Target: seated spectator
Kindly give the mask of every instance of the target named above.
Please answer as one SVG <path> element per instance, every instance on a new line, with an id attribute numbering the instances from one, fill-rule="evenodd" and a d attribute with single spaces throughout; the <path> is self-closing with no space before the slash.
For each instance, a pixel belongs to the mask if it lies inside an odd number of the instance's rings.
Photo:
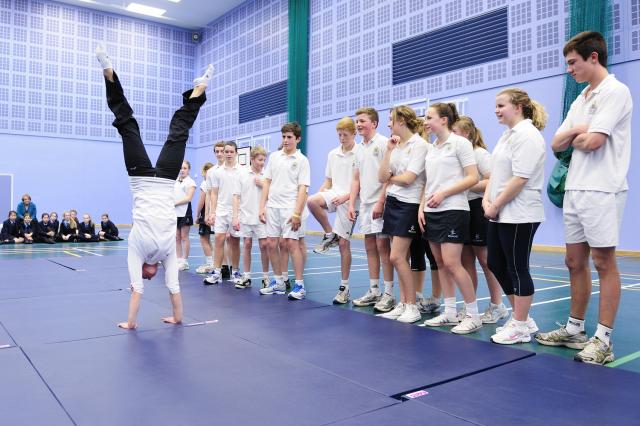
<path id="1" fill-rule="evenodd" d="M 49 214 L 43 213 L 41 217 L 41 221 L 37 224 L 37 228 L 35 242 L 38 243 L 54 244 L 55 240 L 55 236 L 57 232 L 57 227 L 50 219 Z"/>
<path id="2" fill-rule="evenodd" d="M 77 216 L 77 211 L 74 209 L 70 209 L 69 212 L 72 222 L 73 220 L 76 224 L 76 226 L 79 226 L 80 222 L 80 221 Z"/>
<path id="3" fill-rule="evenodd" d="M 83 221 L 79 224 L 78 231 L 78 242 L 98 242 L 99 239 L 95 232 L 95 226 L 91 219 L 90 214 L 83 214 Z"/>
<path id="4" fill-rule="evenodd" d="M 104 213 L 101 217 L 101 231 L 99 231 L 99 239 L 105 241 L 103 240 L 116 241 L 120 241 L 123 239 L 119 237 L 119 231 L 115 224 L 110 220 L 108 214 Z"/>
<path id="5" fill-rule="evenodd" d="M 59 231 L 60 223 L 58 219 L 58 216 L 57 212 L 51 212 L 50 215 L 50 221 L 52 224 L 56 235 L 57 235 Z M 55 235 L 54 238 L 55 240 Z"/>
<path id="6" fill-rule="evenodd" d="M 16 244 L 24 242 L 24 238 L 19 224 L 17 218 L 17 211 L 9 211 L 8 219 L 3 222 L 2 230 L 0 232 L 0 244 Z"/>
<path id="7" fill-rule="evenodd" d="M 71 219 L 71 215 L 67 210 L 63 214 L 63 220 L 60 224 L 58 235 L 55 241 L 64 242 L 76 242 L 78 239 L 78 227 L 75 221 Z"/>
<path id="8" fill-rule="evenodd" d="M 26 211 L 23 216 L 23 220 L 20 226 L 22 228 L 22 232 L 25 244 L 33 244 L 37 233 L 37 219 L 35 222 L 32 220 L 31 215 Z"/>
<path id="9" fill-rule="evenodd" d="M 31 196 L 28 194 L 24 194 L 22 197 L 22 200 L 18 205 L 16 210 L 18 221 L 22 221 L 25 213 L 28 212 L 32 218 L 37 218 L 37 211 L 36 206 L 31 200 Z"/>

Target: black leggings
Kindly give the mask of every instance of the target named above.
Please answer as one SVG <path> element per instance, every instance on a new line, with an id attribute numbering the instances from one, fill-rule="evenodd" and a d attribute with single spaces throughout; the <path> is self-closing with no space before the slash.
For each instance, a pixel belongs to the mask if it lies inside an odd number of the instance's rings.
<path id="1" fill-rule="evenodd" d="M 506 295 L 529 296 L 534 295 L 534 286 L 529 269 L 529 261 L 533 238 L 540 223 L 526 223 L 516 224 L 489 222 L 487 233 L 488 259 L 488 266 L 499 282 Z"/>
<path id="2" fill-rule="evenodd" d="M 433 255 L 428 241 L 420 235 L 414 238 L 413 237 L 410 247 L 410 263 L 412 271 L 426 271 L 425 253 L 430 263 L 430 270 L 437 270 L 438 268 L 437 264 Z"/>
<path id="3" fill-rule="evenodd" d="M 173 180 L 177 179 L 184 157 L 189 131 L 198 115 L 200 108 L 206 100 L 205 93 L 195 98 L 189 98 L 193 90 L 183 93 L 183 106 L 176 111 L 171 119 L 168 137 L 160 153 L 155 168 L 151 163 L 141 138 L 138 124 L 133 115 L 133 111 L 125 97 L 117 73 L 113 73 L 114 82 L 110 82 L 105 77 L 107 99 L 108 105 L 116 118 L 112 125 L 117 129 L 122 138 L 125 163 L 129 176 L 156 177 Z"/>

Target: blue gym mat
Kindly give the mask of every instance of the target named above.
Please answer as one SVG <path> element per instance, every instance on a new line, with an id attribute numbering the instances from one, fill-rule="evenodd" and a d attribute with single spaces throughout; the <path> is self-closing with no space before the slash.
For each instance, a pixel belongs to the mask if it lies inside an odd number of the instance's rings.
<path id="1" fill-rule="evenodd" d="M 6 331 L 1 322 L 0 323 L 0 349 L 15 346 L 15 342 L 13 340 Z"/>
<path id="2" fill-rule="evenodd" d="M 127 333 L 127 331 L 116 327 L 117 323 L 126 321 L 129 296 L 127 291 L 82 294 L 74 294 L 20 299 L 4 300 L 0 301 L 0 321 L 11 334 L 18 345 L 41 343 L 49 343 L 72 340 L 85 339 Z M 168 295 L 163 306 L 149 302 L 142 304 L 138 318 L 139 331 L 162 328 L 168 328 L 173 326 L 161 322 L 161 318 L 172 315 Z M 197 320 L 186 315 L 185 322 Z"/>
<path id="3" fill-rule="evenodd" d="M 638 424 L 640 417 L 640 407 L 638 403 L 638 390 L 640 386 L 640 375 L 632 372 L 578 363 L 557 357 L 541 354 L 521 361 L 428 389 L 429 394 L 413 400 L 439 410 L 479 424 L 490 425 L 536 425 L 547 424 L 570 425 L 625 425 Z"/>
<path id="4" fill-rule="evenodd" d="M 361 425 L 374 426 L 406 426 L 427 425 L 450 426 L 470 426 L 474 424 L 470 422 L 440 411 L 409 399 L 408 401 L 361 415 L 342 421 L 332 423 L 332 425 L 347 426 L 357 426 Z"/>
<path id="5" fill-rule="evenodd" d="M 235 335 L 259 344 L 280 350 L 326 370 L 384 394 L 392 396 L 451 380 L 506 363 L 532 356 L 532 352 L 499 346 L 494 344 L 418 327 L 351 311 L 328 307 L 269 316 L 268 321 L 257 321 L 251 318 L 238 317 L 230 321 L 221 320 L 219 325 Z"/>
<path id="6" fill-rule="evenodd" d="M 2 374 L 0 378 L 0 423 L 6 425 L 74 425 L 72 422 L 19 348 L 0 349 L 0 363 Z"/>
<path id="7" fill-rule="evenodd" d="M 319 425 L 349 418 L 400 402 L 281 353 L 226 334 L 217 324 L 203 326 L 182 327 L 79 341 L 24 347 L 25 351 L 75 422 L 81 425 L 246 425 L 253 424 L 276 425 Z"/>

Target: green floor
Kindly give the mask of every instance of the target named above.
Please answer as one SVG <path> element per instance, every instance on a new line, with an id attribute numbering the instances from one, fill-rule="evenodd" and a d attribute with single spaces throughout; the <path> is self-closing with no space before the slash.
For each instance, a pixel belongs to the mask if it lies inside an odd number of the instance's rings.
<path id="1" fill-rule="evenodd" d="M 536 293 L 531 313 L 541 330 L 556 328 L 556 321 L 565 323 L 569 308 L 569 285 L 568 274 L 562 254 L 535 252 L 531 258 L 531 272 L 536 285 Z M 640 257 L 619 257 L 619 264 L 622 280 L 622 297 L 613 338 L 615 343 L 614 350 L 617 360 L 611 367 L 640 372 L 640 341 L 635 325 L 640 318 Z M 88 244 L 68 244 L 21 246 L 0 246 L 0 270 L 12 267 L 10 262 L 4 260 L 39 258 L 125 255 L 127 248 L 126 241 Z M 307 287 L 307 297 L 312 300 L 331 304 L 340 280 L 339 254 L 335 249 L 324 255 L 316 255 L 310 250 L 319 237 L 307 237 L 309 248 L 309 254 L 305 272 L 305 283 Z M 365 254 L 362 241 L 354 240 L 352 245 L 353 255 L 352 273 L 350 279 L 351 295 L 358 298 L 368 288 L 368 275 Z M 587 315 L 587 333 L 591 335 L 594 331 L 597 322 L 598 296 L 597 274 L 593 273 L 593 294 Z M 534 342 L 517 346 L 523 349 L 554 354 L 569 358 L 573 357 L 575 350 L 542 346 Z M 191 237 L 192 247 L 190 259 L 192 272 L 204 259 L 197 235 L 193 232 Z M 484 309 L 488 302 L 488 294 L 483 276 L 479 273 L 480 281 L 478 293 L 480 308 Z M 487 340 L 501 322 L 496 325 L 487 325 L 480 332 L 464 337 Z M 354 308 L 350 304 L 335 308 L 352 309 L 367 313 L 373 313 L 371 308 Z M 424 293 L 430 292 L 430 281 L 427 276 Z M 258 256 L 254 254 L 253 265 L 259 267 Z"/>

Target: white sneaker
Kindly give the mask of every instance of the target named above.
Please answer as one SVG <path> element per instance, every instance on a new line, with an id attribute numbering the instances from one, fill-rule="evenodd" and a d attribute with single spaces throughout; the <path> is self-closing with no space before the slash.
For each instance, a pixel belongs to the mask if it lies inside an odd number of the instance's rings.
<path id="1" fill-rule="evenodd" d="M 529 316 L 527 319 L 527 326 L 530 334 L 536 333 L 539 330 L 535 321 Z M 500 332 L 503 328 L 508 326 L 513 320 L 513 315 L 511 315 L 504 325 L 496 328 L 496 333 Z"/>
<path id="2" fill-rule="evenodd" d="M 453 315 L 449 316 L 444 313 L 430 319 L 425 320 L 423 324 L 419 325 L 422 326 L 433 327 L 454 326 L 458 325 L 459 322 L 456 316 Z"/>
<path id="3" fill-rule="evenodd" d="M 404 303 L 398 303 L 393 310 L 390 311 L 382 314 L 378 314 L 377 316 L 388 319 L 396 320 L 404 313 L 406 306 Z"/>
<path id="4" fill-rule="evenodd" d="M 209 64 L 203 75 L 193 80 L 193 83 L 194 87 L 202 85 L 207 86 L 214 73 L 214 68 L 212 64 Z"/>
<path id="5" fill-rule="evenodd" d="M 390 312 L 396 305 L 394 297 L 386 293 L 383 293 L 380 299 L 374 306 L 374 311 L 386 312 Z"/>
<path id="6" fill-rule="evenodd" d="M 95 50 L 96 57 L 98 61 L 104 70 L 105 69 L 112 68 L 112 64 L 111 59 L 107 54 L 104 45 L 100 43 L 101 44 L 98 44 Z"/>
<path id="7" fill-rule="evenodd" d="M 269 295 L 276 294 L 281 295 L 285 294 L 286 290 L 286 287 L 284 283 L 277 283 L 275 279 L 272 279 L 270 283 L 266 288 L 262 288 L 259 290 L 260 294 L 265 295 Z"/>
<path id="8" fill-rule="evenodd" d="M 419 299 L 418 304 L 418 308 L 421 313 L 426 314 L 434 314 L 439 311 L 440 307 L 440 302 L 437 298 L 430 296 L 431 297 Z"/>
<path id="9" fill-rule="evenodd" d="M 189 266 L 188 262 L 183 262 L 178 265 L 178 270 L 180 271 L 184 271 L 189 270 L 190 266 Z"/>
<path id="10" fill-rule="evenodd" d="M 480 315 L 475 316 L 467 315 L 462 322 L 461 322 L 456 326 L 451 329 L 452 333 L 459 334 L 467 334 L 475 332 L 482 328 L 482 321 Z"/>
<path id="11" fill-rule="evenodd" d="M 343 285 L 341 285 L 338 292 L 334 298 L 333 300 L 333 304 L 344 304 L 348 303 L 350 299 L 350 295 L 349 290 Z"/>
<path id="12" fill-rule="evenodd" d="M 210 264 L 205 264 L 198 266 L 196 269 L 196 273 L 199 274 L 209 274 L 213 272 L 214 268 L 214 266 Z"/>
<path id="13" fill-rule="evenodd" d="M 494 324 L 501 319 L 506 318 L 509 314 L 507 309 L 503 302 L 498 305 L 494 305 L 490 303 L 486 309 L 482 316 L 482 320 L 483 324 Z"/>
<path id="14" fill-rule="evenodd" d="M 204 278 L 203 282 L 205 285 L 214 284 L 219 284 L 222 282 L 222 278 L 220 274 L 212 273 L 212 274 Z"/>
<path id="15" fill-rule="evenodd" d="M 380 291 L 377 287 L 375 292 L 372 288 L 369 288 L 365 294 L 361 297 L 353 300 L 352 304 L 359 307 L 370 306 L 375 305 L 381 299 L 382 295 L 381 296 Z"/>
<path id="16" fill-rule="evenodd" d="M 291 300 L 301 300 L 305 298 L 306 296 L 306 291 L 304 287 L 298 284 L 295 284 L 293 288 L 289 294 L 288 295 L 288 299 Z"/>
<path id="17" fill-rule="evenodd" d="M 419 310 L 416 304 L 406 304 L 404 312 L 397 319 L 397 321 L 405 323 L 413 323 L 421 319 L 421 315 Z"/>
<path id="18" fill-rule="evenodd" d="M 507 326 L 502 327 L 501 331 L 491 336 L 491 340 L 495 343 L 504 345 L 508 345 L 520 343 L 527 343 L 531 341 L 531 336 L 529 332 L 527 327 L 517 327 L 515 321 L 511 321 Z"/>

